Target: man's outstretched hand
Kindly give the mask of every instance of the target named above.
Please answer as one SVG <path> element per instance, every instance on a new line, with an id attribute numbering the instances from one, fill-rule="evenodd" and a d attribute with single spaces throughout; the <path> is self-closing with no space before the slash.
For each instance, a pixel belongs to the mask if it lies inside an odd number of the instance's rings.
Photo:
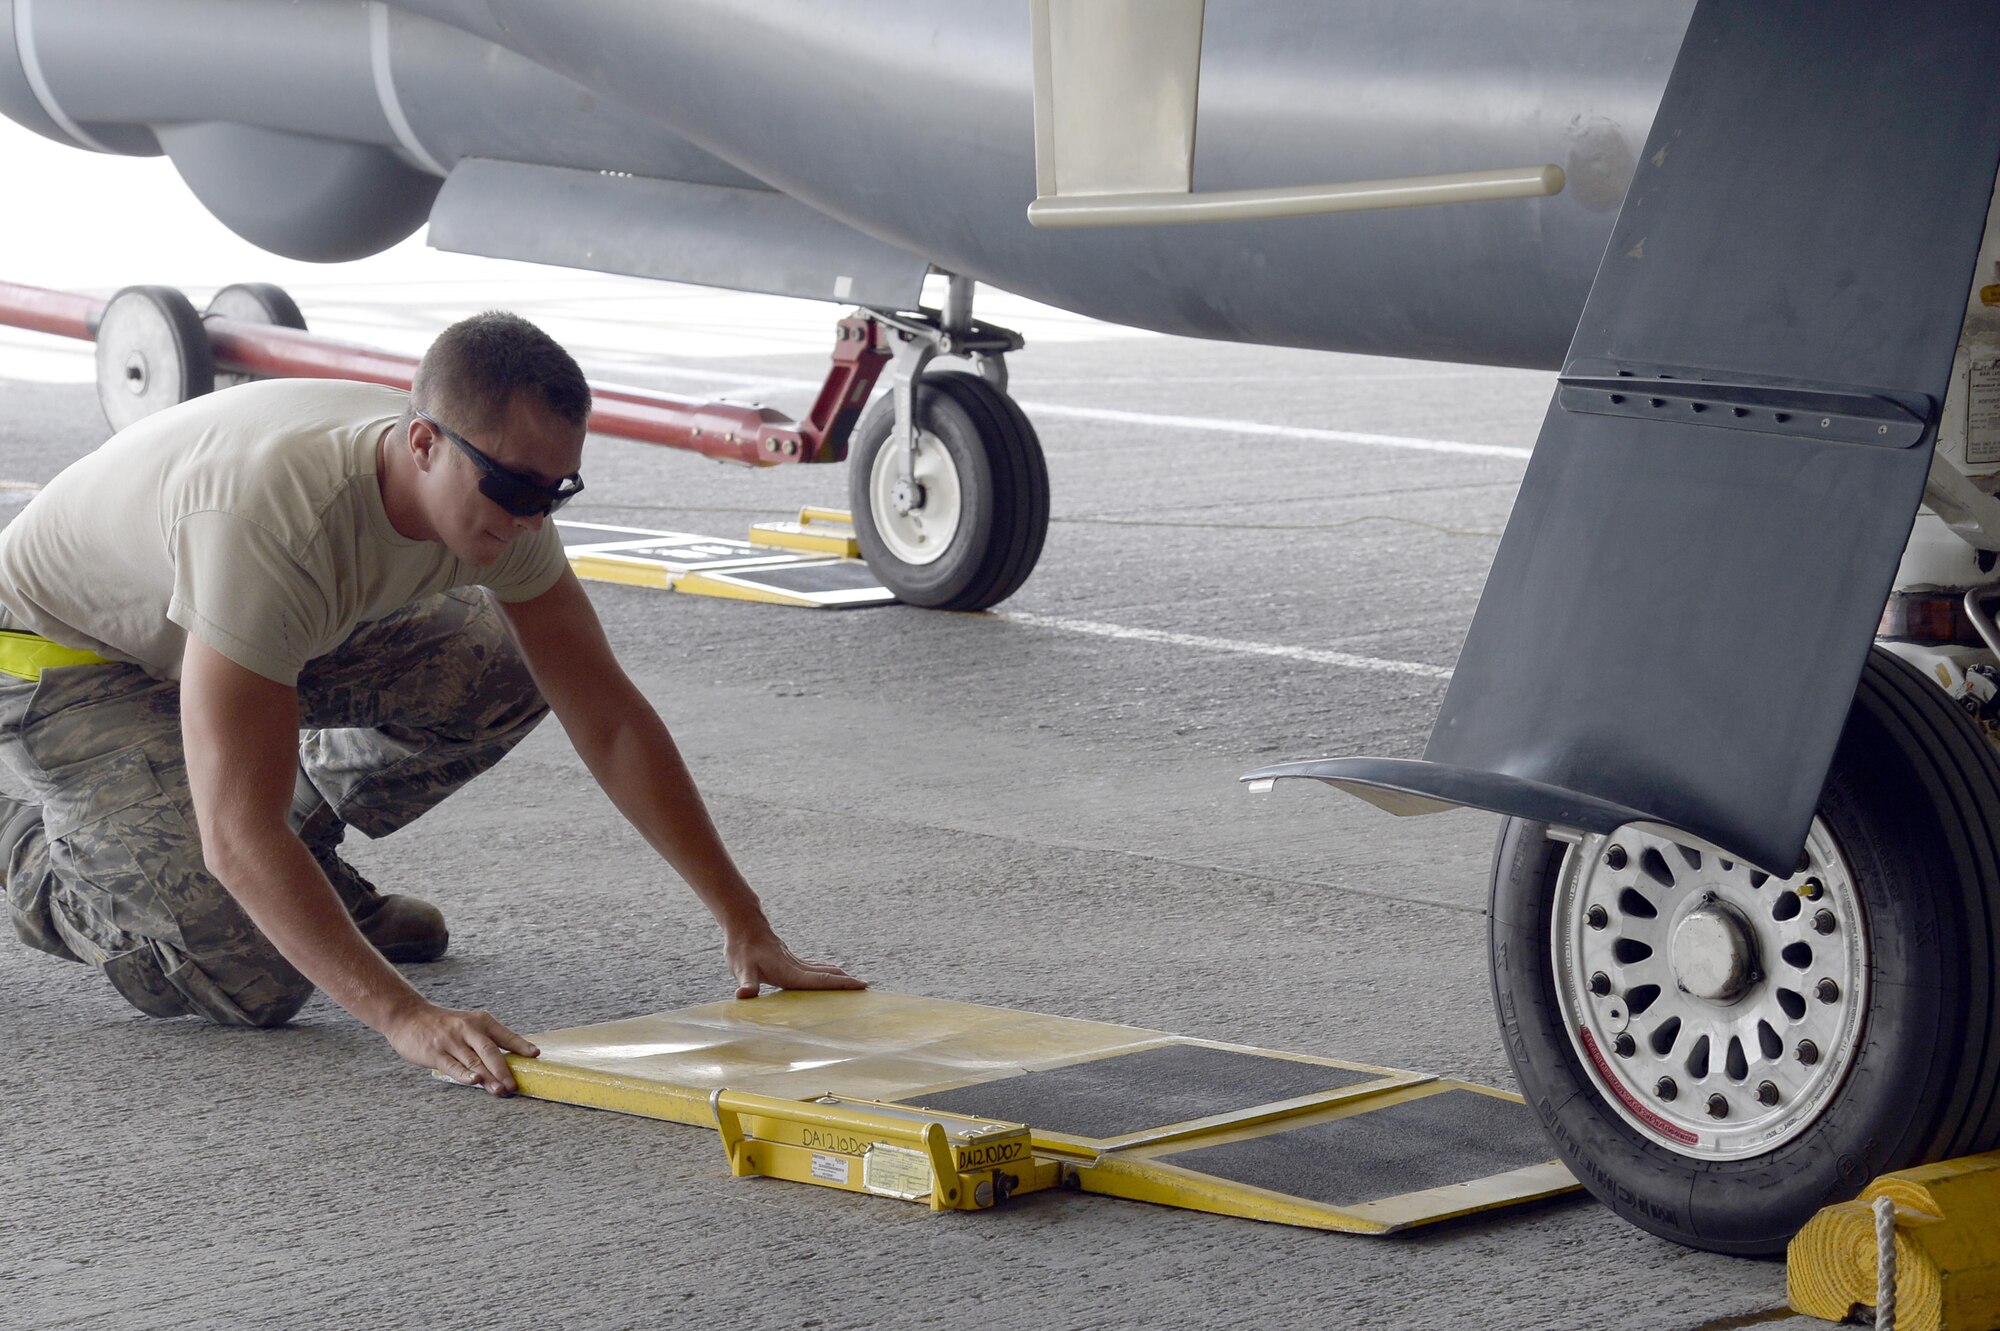
<path id="1" fill-rule="evenodd" d="M 496 1096 L 512 1095 L 518 1088 L 505 1060 L 506 1051 L 537 1058 L 539 1050 L 529 1041 L 507 1028 L 486 1012 L 450 1009 L 426 1002 L 385 1024 L 382 1031 L 395 1051 L 410 1063 L 436 1071 L 461 1084 L 477 1086 Z"/>
<path id="2" fill-rule="evenodd" d="M 739 983 L 735 996 L 740 999 L 757 998 L 763 985 L 787 989 L 818 989 L 857 990 L 867 988 L 866 982 L 849 974 L 837 965 L 803 960 L 792 953 L 776 935 L 767 930 L 749 937 L 729 939 L 725 944 L 725 957 Z"/>

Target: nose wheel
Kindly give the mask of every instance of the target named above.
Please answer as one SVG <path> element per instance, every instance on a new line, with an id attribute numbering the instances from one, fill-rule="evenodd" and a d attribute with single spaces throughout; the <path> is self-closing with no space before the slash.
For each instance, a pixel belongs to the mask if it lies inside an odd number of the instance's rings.
<path id="1" fill-rule="evenodd" d="M 858 427 L 849 460 L 850 504 L 858 543 L 872 573 L 902 601 L 922 607 L 968 611 L 985 609 L 1017 591 L 1035 567 L 1047 531 L 1049 496 L 1046 467 L 1033 426 L 1009 397 L 977 374 L 937 372 L 922 376 L 914 391 L 915 443 L 907 458 L 896 435 L 894 405 L 887 396 L 876 404 Z"/>
<path id="2" fill-rule="evenodd" d="M 930 565 L 948 553 L 964 510 L 962 484 L 951 452 L 934 432 L 919 429 L 910 465 L 911 477 L 904 479 L 895 448 L 876 449 L 869 475 L 869 508 L 880 543 L 900 562 L 916 566 Z"/>

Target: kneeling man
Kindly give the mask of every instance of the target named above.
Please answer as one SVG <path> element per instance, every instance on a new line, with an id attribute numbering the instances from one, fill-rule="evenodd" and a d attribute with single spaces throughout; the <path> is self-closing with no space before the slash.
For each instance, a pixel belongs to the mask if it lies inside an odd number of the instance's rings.
<path id="1" fill-rule="evenodd" d="M 720 841 L 665 725 L 619 667 L 549 515 L 576 492 L 590 394 L 573 359 L 527 320 L 494 312 L 454 324 L 426 352 L 410 392 L 342 381 L 273 380 L 199 398 L 136 423 L 64 471 L 0 535 L 0 863 L 15 929 L 33 947 L 96 967 L 141 1012 L 263 1027 L 289 1021 L 316 987 L 386 1038 L 402 1058 L 501 1095 L 515 1089 L 502 1051 L 536 1051 L 490 1015 L 428 1003 L 390 963 L 439 957 L 448 943 L 443 917 L 428 902 L 379 892 L 335 851 L 347 826 L 376 838 L 408 824 L 499 759 L 552 708 L 599 785 L 717 917 L 742 998 L 766 984 L 797 988 L 861 988 L 838 966 L 801 961 L 782 944 Z"/>

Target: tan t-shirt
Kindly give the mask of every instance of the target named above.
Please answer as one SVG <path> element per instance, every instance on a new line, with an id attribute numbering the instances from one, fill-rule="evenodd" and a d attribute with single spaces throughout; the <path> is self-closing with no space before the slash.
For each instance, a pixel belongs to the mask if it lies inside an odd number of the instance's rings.
<path id="1" fill-rule="evenodd" d="M 134 423 L 57 476 L 0 534 L 0 604 L 12 626 L 142 667 L 158 678 L 178 679 L 187 632 L 259 675 L 292 686 L 306 663 L 338 646 L 357 627 L 430 595 L 467 584 L 489 586 L 503 602 L 530 600 L 555 584 L 566 564 L 555 523 L 517 537 L 497 562 L 484 568 L 461 561 L 440 544 L 401 537 L 388 522 L 376 470 L 377 441 L 401 417 L 408 395 L 387 387 L 342 381 L 273 379 L 197 398 Z"/>

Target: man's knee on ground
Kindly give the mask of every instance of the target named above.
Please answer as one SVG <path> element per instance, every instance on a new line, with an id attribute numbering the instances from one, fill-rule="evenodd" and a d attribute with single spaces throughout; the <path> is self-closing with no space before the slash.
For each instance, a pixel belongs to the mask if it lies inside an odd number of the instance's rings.
<path id="1" fill-rule="evenodd" d="M 140 1012 L 159 1017 L 196 1016 L 219 1025 L 266 1028 L 289 1023 L 313 993 L 314 986 L 282 961 L 275 962 L 282 971 L 260 966 L 233 967 L 227 983 L 181 958 L 163 959 L 150 947 L 107 960 L 102 969 L 116 991 Z"/>
<path id="2" fill-rule="evenodd" d="M 190 1006 L 195 1014 L 221 1025 L 269 1028 L 286 1024 L 299 1012 L 315 990 L 311 983 L 286 966 L 284 974 L 266 972 L 231 986 L 232 992 L 202 992 L 209 986 L 191 985 Z"/>
<path id="3" fill-rule="evenodd" d="M 270 1028 L 285 1025 L 294 1018 L 314 992 L 314 986 L 301 978 L 289 984 L 275 981 L 270 988 L 251 995 L 240 997 L 235 1004 L 236 1015 L 229 1015 L 204 1012 L 198 1014 L 224 1025 L 241 1025 L 259 1028 Z"/>

